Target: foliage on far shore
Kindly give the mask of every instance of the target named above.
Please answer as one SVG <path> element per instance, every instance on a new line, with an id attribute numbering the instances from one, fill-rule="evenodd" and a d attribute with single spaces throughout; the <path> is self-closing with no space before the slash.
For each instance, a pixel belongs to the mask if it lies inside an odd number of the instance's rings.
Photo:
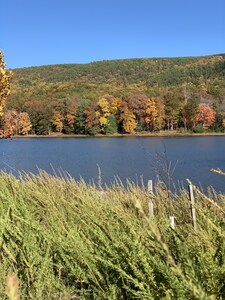
<path id="1" fill-rule="evenodd" d="M 4 110 L 6 100 L 10 93 L 10 79 L 12 75 L 12 72 L 6 70 L 6 65 L 4 61 L 4 56 L 2 51 L 0 49 L 0 118 L 3 114 L 3 108 Z"/>
<path id="2" fill-rule="evenodd" d="M 1 262 L 0 267 L 0 299 L 6 299 L 10 288 L 23 299 L 110 299 L 114 300 L 123 299 L 191 299 L 225 299 L 225 255 L 225 198 L 211 189 L 208 197 L 195 188 L 197 223 L 197 230 L 193 229 L 187 190 L 182 189 L 173 194 L 169 193 L 163 183 L 158 182 L 154 192 L 154 217 L 150 218 L 148 214 L 147 192 L 144 186 L 140 187 L 128 182 L 125 188 L 118 180 L 111 187 L 88 185 L 82 181 L 76 182 L 67 173 L 61 178 L 41 172 L 40 176 L 23 174 L 17 178 L 1 172 L 0 181 L 1 188 L 0 195 Z M 169 217 L 172 213 L 175 218 L 175 229 L 170 228 Z M 4 289 L 7 275 L 7 290 Z"/>
<path id="3" fill-rule="evenodd" d="M 142 131 L 150 131 L 182 129 L 194 131 L 198 130 L 199 123 L 206 130 L 223 131 L 225 127 L 225 54 L 210 56 L 174 58 L 130 59 L 94 62 L 87 64 L 54 65 L 19 69 L 15 69 L 11 89 L 11 95 L 7 102 L 7 110 L 28 113 L 32 126 L 32 133 L 39 134 L 49 134 L 49 132 L 58 132 L 78 134 L 93 134 L 100 133 L 104 134 L 117 132 L 122 133 L 130 133 Z M 209 120 L 203 113 L 210 115 Z"/>

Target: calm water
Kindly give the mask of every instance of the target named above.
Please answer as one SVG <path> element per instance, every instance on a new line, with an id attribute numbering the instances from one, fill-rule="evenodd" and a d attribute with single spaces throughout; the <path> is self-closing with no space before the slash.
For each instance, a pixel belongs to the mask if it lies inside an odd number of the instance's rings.
<path id="1" fill-rule="evenodd" d="M 98 175 L 98 166 L 101 168 L 102 182 L 111 183 L 117 175 L 124 183 L 127 178 L 139 183 L 142 176 L 146 183 L 148 179 L 155 178 L 157 172 L 163 180 L 166 172 L 162 171 L 166 164 L 171 163 L 171 170 L 175 167 L 174 172 L 172 177 L 174 182 L 181 181 L 186 185 L 186 178 L 188 178 L 195 184 L 200 185 L 204 188 L 211 185 L 218 191 L 225 192 L 225 177 L 214 173 L 210 172 L 210 168 L 219 168 L 225 171 L 225 137 L 166 137 L 161 138 L 155 137 L 141 137 L 99 138 L 23 138 L 11 140 L 0 140 L 0 168 L 17 175 L 19 170 L 29 171 L 37 174 L 39 168 L 51 173 L 55 170 L 62 169 L 68 172 L 76 179 L 82 178 L 88 182 L 92 180 L 97 181 Z"/>

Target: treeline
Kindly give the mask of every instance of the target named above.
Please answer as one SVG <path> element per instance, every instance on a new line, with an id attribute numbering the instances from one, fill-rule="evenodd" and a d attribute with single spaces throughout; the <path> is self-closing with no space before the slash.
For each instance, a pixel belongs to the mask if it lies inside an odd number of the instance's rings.
<path id="1" fill-rule="evenodd" d="M 129 133 L 144 131 L 157 131 L 165 129 L 169 130 L 180 129 L 197 131 L 210 128 L 212 126 L 222 129 L 225 124 L 223 117 L 216 113 L 216 111 L 207 104 L 200 103 L 200 100 L 196 97 L 192 97 L 188 99 L 176 97 L 169 93 L 162 97 L 149 98 L 143 94 L 135 94 L 123 99 L 118 98 L 111 95 L 105 95 L 97 100 L 99 101 L 82 100 L 78 106 L 71 104 L 68 107 L 62 104 L 69 104 L 61 102 L 62 106 L 56 106 L 52 118 L 52 124 L 54 131 L 67 133 L 88 134 L 100 134 Z"/>
<path id="2" fill-rule="evenodd" d="M 135 59 L 95 62 L 83 65 L 58 65 L 16 69 L 12 80 L 11 93 L 7 105 L 7 110 L 21 112 L 26 112 L 29 116 L 32 126 L 31 132 L 37 134 L 47 134 L 53 131 L 62 132 L 68 134 L 87 134 L 130 133 L 140 131 L 153 131 L 167 129 L 171 130 L 176 129 L 200 131 L 207 129 L 219 131 L 224 130 L 225 108 L 225 55 L 220 55 L 204 57 L 148 59 Z M 206 120 L 208 112 L 210 117 Z"/>
<path id="3" fill-rule="evenodd" d="M 122 99 L 108 94 L 102 96 L 96 101 L 85 99 L 80 100 L 79 104 L 75 101 L 64 101 L 66 100 L 57 101 L 52 107 L 49 105 L 44 112 L 49 115 L 42 116 L 39 105 L 30 107 L 30 111 L 27 107 L 28 112 L 18 112 L 14 110 L 10 110 L 6 111 L 2 120 L 3 130 L 3 135 L 9 137 L 14 134 L 19 134 L 24 135 L 28 133 L 41 134 L 49 134 L 52 132 L 57 132 L 67 134 L 87 134 L 91 135 L 100 134 L 131 133 L 145 131 L 153 132 L 163 130 L 191 130 L 195 132 L 202 132 L 209 129 L 216 130 L 225 130 L 225 117 L 222 113 L 217 111 L 208 104 L 200 102 L 200 98 L 195 95 L 176 95 L 169 92 L 162 96 L 149 98 L 144 94 L 134 94 L 128 97 Z"/>

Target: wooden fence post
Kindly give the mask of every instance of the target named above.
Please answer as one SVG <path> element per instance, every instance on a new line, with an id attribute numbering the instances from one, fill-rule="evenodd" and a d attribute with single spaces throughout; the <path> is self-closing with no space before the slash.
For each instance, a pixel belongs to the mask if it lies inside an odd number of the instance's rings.
<path id="1" fill-rule="evenodd" d="M 193 186 L 192 185 L 188 185 L 189 191 L 189 195 L 191 204 L 190 207 L 191 211 L 192 219 L 193 226 L 195 230 L 197 229 L 196 214 L 195 206 L 195 202 L 193 190 Z"/>
<path id="2" fill-rule="evenodd" d="M 147 193 L 148 191 L 148 209 L 149 217 L 153 217 L 154 216 L 154 212 L 153 197 L 153 185 L 152 180 L 148 180 Z"/>
<path id="3" fill-rule="evenodd" d="M 168 218 L 170 218 L 170 225 L 173 230 L 175 229 L 175 220 L 174 215 L 172 215 Z"/>

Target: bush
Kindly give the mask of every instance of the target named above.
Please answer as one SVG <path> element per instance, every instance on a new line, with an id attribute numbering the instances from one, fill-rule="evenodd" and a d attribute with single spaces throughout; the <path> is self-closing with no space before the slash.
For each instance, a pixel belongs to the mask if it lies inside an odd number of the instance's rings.
<path id="1" fill-rule="evenodd" d="M 200 124 L 196 125 L 193 129 L 193 132 L 196 133 L 204 133 L 205 131 L 205 129 L 204 129 L 202 124 Z"/>

